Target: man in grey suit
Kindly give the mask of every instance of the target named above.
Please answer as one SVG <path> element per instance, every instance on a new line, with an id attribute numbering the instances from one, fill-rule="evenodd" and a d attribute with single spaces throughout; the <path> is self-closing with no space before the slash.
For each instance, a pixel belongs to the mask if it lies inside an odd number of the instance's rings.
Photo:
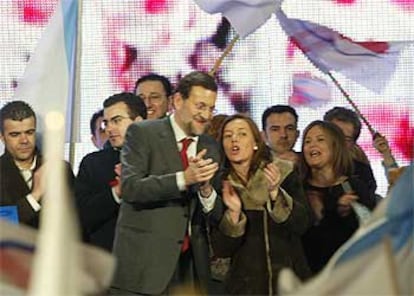
<path id="1" fill-rule="evenodd" d="M 206 288 L 209 278 L 208 251 L 205 229 L 205 215 L 214 210 L 217 194 L 211 183 L 218 169 L 219 151 L 215 141 L 204 133 L 213 115 L 217 96 L 217 85 L 212 77 L 202 72 L 192 72 L 181 79 L 173 98 L 175 113 L 169 117 L 132 124 L 128 129 L 124 146 L 121 153 L 122 169 L 122 202 L 118 219 L 113 250 L 118 262 L 113 282 L 112 294 L 139 294 L 148 295 L 171 294 L 174 289 L 183 285 L 195 288 L 197 292 L 207 293 Z M 187 150 L 183 144 L 184 138 L 189 144 Z"/>

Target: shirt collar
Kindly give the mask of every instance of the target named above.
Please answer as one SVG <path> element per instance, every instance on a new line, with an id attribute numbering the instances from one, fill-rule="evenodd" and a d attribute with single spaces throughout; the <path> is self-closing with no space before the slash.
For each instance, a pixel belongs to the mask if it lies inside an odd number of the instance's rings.
<path id="1" fill-rule="evenodd" d="M 37 155 L 35 155 L 33 159 L 32 163 L 29 169 L 25 169 L 25 168 L 18 167 L 20 171 L 28 170 L 33 171 L 35 169 L 37 161 Z"/>
<path id="2" fill-rule="evenodd" d="M 175 114 L 172 114 L 169 118 L 174 134 L 176 142 L 180 142 L 181 141 L 185 138 L 189 138 L 193 139 L 194 143 L 198 141 L 198 136 L 188 136 L 175 121 Z"/>

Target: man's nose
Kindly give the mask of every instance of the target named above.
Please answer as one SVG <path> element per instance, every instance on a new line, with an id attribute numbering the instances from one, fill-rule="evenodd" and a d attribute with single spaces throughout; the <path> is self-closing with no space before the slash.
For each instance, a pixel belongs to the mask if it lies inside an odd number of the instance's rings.
<path id="1" fill-rule="evenodd" d="M 28 136 L 24 133 L 23 132 L 20 136 L 20 142 L 23 143 L 27 143 L 28 141 Z"/>
<path id="2" fill-rule="evenodd" d="M 151 106 L 152 105 L 152 101 L 151 98 L 147 97 L 143 98 L 142 99 L 147 108 Z"/>
<path id="3" fill-rule="evenodd" d="M 200 114 L 202 118 L 206 120 L 210 120 L 212 118 L 213 114 L 213 113 L 210 109 L 206 108 L 206 109 L 200 111 Z"/>
<path id="4" fill-rule="evenodd" d="M 109 135 L 113 129 L 116 125 L 113 122 L 109 121 L 108 121 L 105 126 L 105 129 L 104 130 L 107 135 Z"/>

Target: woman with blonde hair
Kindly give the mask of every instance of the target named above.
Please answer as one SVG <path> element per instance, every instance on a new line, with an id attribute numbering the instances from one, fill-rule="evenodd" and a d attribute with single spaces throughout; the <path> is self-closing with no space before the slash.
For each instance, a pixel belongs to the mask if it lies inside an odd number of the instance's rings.
<path id="1" fill-rule="evenodd" d="M 375 207 L 375 197 L 369 190 L 366 184 L 357 177 L 352 175 L 352 156 L 345 144 L 345 137 L 341 130 L 333 123 L 318 120 L 309 124 L 304 131 L 302 145 L 302 156 L 300 162 L 300 168 L 306 196 L 314 214 L 315 223 L 303 236 L 304 249 L 310 267 L 313 272 L 317 272 L 321 270 L 333 254 L 354 232 L 358 227 L 358 218 L 353 209 L 353 204 L 357 202 L 370 209 Z"/>

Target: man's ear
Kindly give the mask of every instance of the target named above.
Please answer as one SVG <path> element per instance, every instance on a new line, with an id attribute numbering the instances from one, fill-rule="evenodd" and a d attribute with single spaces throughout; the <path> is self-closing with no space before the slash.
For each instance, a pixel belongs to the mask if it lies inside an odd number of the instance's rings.
<path id="1" fill-rule="evenodd" d="M 92 135 L 91 138 L 92 143 L 96 146 L 97 146 L 96 139 L 95 135 Z"/>
<path id="2" fill-rule="evenodd" d="M 260 133 L 262 138 L 265 143 L 267 143 L 267 139 L 265 131 L 261 131 Z"/>
<path id="3" fill-rule="evenodd" d="M 298 139 L 300 135 L 300 131 L 298 130 L 296 130 L 296 141 Z"/>
<path id="4" fill-rule="evenodd" d="M 174 110 L 173 95 L 171 95 L 167 97 L 167 113 L 171 114 L 173 111 Z"/>
<path id="5" fill-rule="evenodd" d="M 180 109 L 183 103 L 184 99 L 182 97 L 181 93 L 177 92 L 172 96 L 172 103 L 175 110 L 176 110 Z"/>

